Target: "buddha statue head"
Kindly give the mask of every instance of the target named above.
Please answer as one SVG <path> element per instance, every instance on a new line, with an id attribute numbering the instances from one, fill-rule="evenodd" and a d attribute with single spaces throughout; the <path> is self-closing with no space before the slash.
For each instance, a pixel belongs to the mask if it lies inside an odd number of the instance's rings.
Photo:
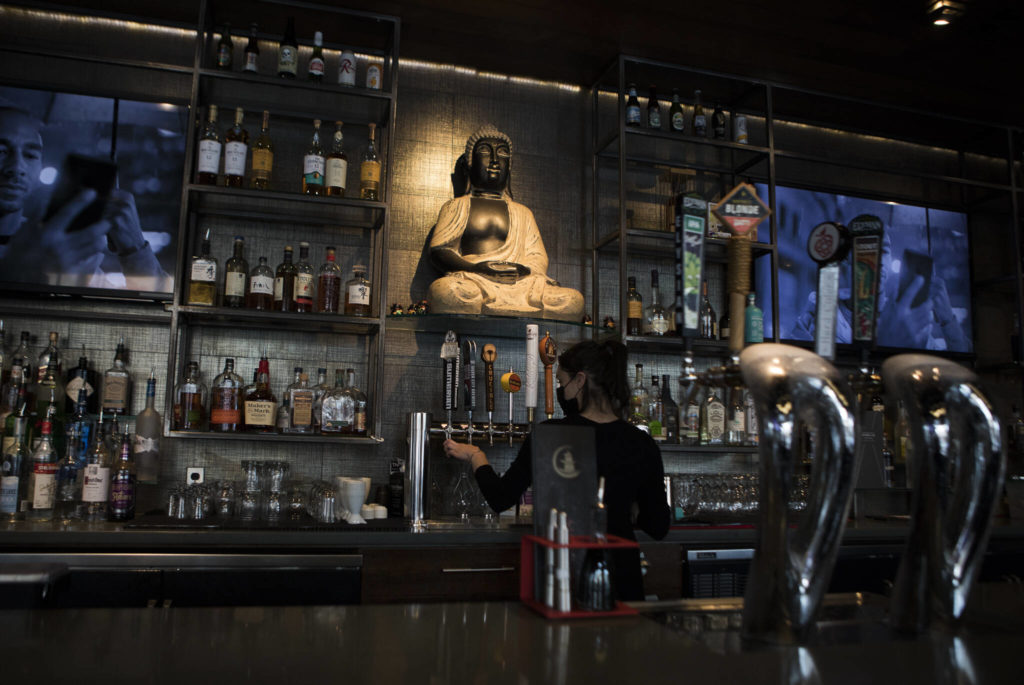
<path id="1" fill-rule="evenodd" d="M 511 196 L 510 183 L 511 155 L 511 139 L 492 125 L 488 124 L 480 128 L 468 138 L 462 161 L 464 165 L 465 187 L 464 192 L 472 192 L 475 196 L 488 197 L 496 197 Z"/>

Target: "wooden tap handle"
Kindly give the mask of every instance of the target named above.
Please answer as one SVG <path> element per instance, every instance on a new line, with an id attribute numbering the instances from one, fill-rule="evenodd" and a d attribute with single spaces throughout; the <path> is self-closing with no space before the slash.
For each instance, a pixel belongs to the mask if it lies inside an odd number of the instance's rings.
<path id="1" fill-rule="evenodd" d="M 553 383 L 553 370 L 551 365 L 545 365 L 545 413 L 550 417 L 554 412 Z"/>
<path id="2" fill-rule="evenodd" d="M 539 358 L 544 365 L 545 381 L 544 389 L 545 395 L 545 412 L 549 417 L 553 415 L 554 409 L 553 365 L 557 359 L 557 348 L 548 331 L 546 331 L 544 337 L 539 340 L 538 347 Z"/>
<path id="3" fill-rule="evenodd" d="M 494 397 L 494 363 L 496 359 L 496 347 L 492 344 L 485 344 L 482 349 L 481 358 L 485 365 L 486 390 L 485 397 L 486 409 L 489 413 L 494 411 L 495 400 Z"/>

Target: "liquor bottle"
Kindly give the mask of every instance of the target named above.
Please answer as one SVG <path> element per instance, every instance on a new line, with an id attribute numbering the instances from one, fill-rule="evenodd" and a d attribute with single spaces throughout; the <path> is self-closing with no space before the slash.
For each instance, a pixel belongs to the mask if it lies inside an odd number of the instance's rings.
<path id="1" fill-rule="evenodd" d="M 155 408 L 156 380 L 153 371 L 147 381 L 146 394 L 146 405 L 143 411 L 137 416 L 135 425 L 136 431 L 134 438 L 133 456 L 137 466 L 137 474 L 138 482 L 145 483 L 157 483 L 159 474 L 161 448 L 160 444 L 163 430 L 163 423 L 161 415 Z"/>
<path id="2" fill-rule="evenodd" d="M 56 487 L 54 509 L 54 516 L 64 522 L 68 522 L 78 517 L 78 512 L 81 489 L 81 468 L 77 459 L 69 451 L 61 461 L 60 459 L 57 466 Z M 76 434 L 73 439 L 79 439 Z"/>
<path id="3" fill-rule="evenodd" d="M 309 242 L 300 242 L 299 260 L 295 267 L 295 276 L 293 292 L 294 306 L 294 312 L 313 312 L 314 298 L 314 269 L 309 260 Z"/>
<path id="4" fill-rule="evenodd" d="M 298 45 L 295 36 L 295 26 L 294 17 L 289 17 L 287 21 L 286 30 L 279 46 L 278 65 L 278 75 L 283 78 L 295 78 L 297 73 Z"/>
<path id="5" fill-rule="evenodd" d="M 244 306 L 246 298 L 248 271 L 248 264 L 244 257 L 244 236 L 235 236 L 232 256 L 225 263 L 224 295 L 223 300 L 225 307 L 240 308 Z"/>
<path id="6" fill-rule="evenodd" d="M 296 273 L 295 267 L 292 262 L 293 248 L 289 245 L 284 248 L 283 262 L 277 266 L 274 283 L 274 311 L 293 311 L 294 305 L 293 297 Z"/>
<path id="7" fill-rule="evenodd" d="M 268 311 L 273 308 L 274 300 L 274 273 L 267 264 L 267 257 L 261 256 L 257 265 L 252 270 L 249 276 L 246 300 L 247 308 L 263 311 Z"/>
<path id="8" fill-rule="evenodd" d="M 635 84 L 629 84 L 628 93 L 625 109 L 625 122 L 627 126 L 633 126 L 637 127 L 641 126 L 641 111 Z"/>
<path id="9" fill-rule="evenodd" d="M 379 58 L 371 58 L 371 61 L 367 64 L 365 85 L 367 89 L 378 90 L 382 89 L 382 77 L 383 65 Z"/>
<path id="10" fill-rule="evenodd" d="M 697 89 L 694 93 L 695 101 L 693 123 L 693 134 L 702 138 L 707 136 L 707 122 L 705 112 L 701 100 L 701 90 Z"/>
<path id="11" fill-rule="evenodd" d="M 250 26 L 250 34 L 244 51 L 245 61 L 243 70 L 252 73 L 258 73 L 259 69 L 259 49 L 257 35 L 257 24 L 253 22 Z"/>
<path id="12" fill-rule="evenodd" d="M 312 53 L 307 66 L 307 71 L 308 79 L 317 83 L 321 82 L 323 78 L 325 67 L 325 62 L 323 54 L 323 33 L 317 30 L 314 34 L 314 45 Z"/>
<path id="13" fill-rule="evenodd" d="M 381 164 L 375 148 L 375 135 L 376 123 L 368 123 L 369 133 L 367 148 L 362 157 L 360 169 L 360 198 L 367 200 L 380 200 L 380 192 Z"/>
<path id="14" fill-rule="evenodd" d="M 661 378 L 662 396 L 663 432 L 666 443 L 677 444 L 679 441 L 679 407 L 673 399 L 669 388 L 670 378 L 669 374 L 663 374 Z"/>
<path id="15" fill-rule="evenodd" d="M 661 129 L 661 107 L 657 95 L 655 86 L 651 84 L 647 110 L 647 124 L 648 128 L 659 130 Z"/>
<path id="16" fill-rule="evenodd" d="M 344 197 L 347 184 L 347 156 L 343 148 L 343 144 L 342 121 L 336 121 L 336 130 L 333 137 L 331 150 L 326 159 L 326 191 L 328 196 Z"/>
<path id="17" fill-rule="evenodd" d="M 314 389 L 309 385 L 308 374 L 304 373 L 300 367 L 295 367 L 298 371 L 297 380 L 287 388 L 289 415 L 288 432 L 295 433 L 313 433 L 313 407 L 315 396 Z"/>
<path id="18" fill-rule="evenodd" d="M 746 424 L 745 407 L 743 401 L 743 388 L 735 385 L 730 391 L 730 400 L 727 423 L 726 443 L 730 445 L 734 445 L 738 446 L 746 444 L 747 435 L 746 430 Z"/>
<path id="19" fill-rule="evenodd" d="M 244 111 L 240 107 L 235 110 L 234 124 L 224 135 L 224 170 L 226 186 L 240 188 L 244 186 L 244 179 L 248 155 L 248 143 L 249 135 L 247 130 L 243 127 Z"/>
<path id="20" fill-rule="evenodd" d="M 365 436 L 367 433 L 367 397 L 363 392 L 355 383 L 355 371 L 352 369 L 347 369 L 347 392 L 349 404 L 351 408 L 351 421 L 347 430 L 342 431 L 356 436 Z"/>
<path id="21" fill-rule="evenodd" d="M 82 516 L 87 521 L 103 521 L 107 519 L 108 511 L 108 502 L 111 478 L 111 458 L 104 439 L 103 430 L 103 415 L 101 411 L 99 422 L 86 457 L 86 463 L 83 470 L 82 496 L 83 508 Z"/>
<path id="22" fill-rule="evenodd" d="M 47 420 L 51 423 L 52 439 L 55 449 L 62 455 L 65 450 L 65 390 L 62 382 L 56 374 L 55 363 L 52 359 L 47 366 L 43 380 L 37 386 L 35 395 L 37 402 L 37 426 L 41 427 L 42 421 Z M 34 438 L 38 433 L 30 437 Z M 34 448 L 34 443 L 30 443 Z"/>
<path id="23" fill-rule="evenodd" d="M 339 64 L 338 80 L 338 84 L 344 86 L 355 86 L 357 61 L 354 52 L 350 49 L 346 48 L 341 52 Z"/>
<path id="24" fill-rule="evenodd" d="M 287 391 L 282 396 L 282 401 L 276 410 L 274 426 L 277 433 L 283 434 L 288 432 L 290 418 L 290 414 Z"/>
<path id="25" fill-rule="evenodd" d="M 70 413 L 74 411 L 80 389 L 86 391 L 86 413 L 95 414 L 98 410 L 98 395 L 96 391 L 97 386 L 94 371 L 90 369 L 83 344 L 77 367 L 68 372 L 65 383 L 65 390 L 67 402 L 67 409 Z"/>
<path id="26" fill-rule="evenodd" d="M 712 115 L 712 134 L 714 139 L 724 140 L 726 137 L 726 117 L 721 105 L 716 103 Z"/>
<path id="27" fill-rule="evenodd" d="M 264 355 L 259 363 L 256 386 L 244 399 L 244 417 L 245 429 L 250 432 L 259 433 L 274 433 L 275 412 L 277 404 L 276 399 L 270 388 L 269 362 Z"/>
<path id="28" fill-rule="evenodd" d="M 36 383 L 40 383 L 46 373 L 50 360 L 54 360 L 56 366 L 55 370 L 57 374 L 62 374 L 62 357 L 58 345 L 59 336 L 58 332 L 51 331 L 48 335 L 48 344 L 38 357 L 36 369 L 37 369 Z"/>
<path id="29" fill-rule="evenodd" d="M 210 230 L 208 227 L 200 246 L 200 255 L 192 257 L 190 269 L 190 277 L 186 305 L 214 306 L 216 302 L 217 276 L 218 265 L 217 258 L 210 256 Z"/>
<path id="30" fill-rule="evenodd" d="M 321 433 L 330 434 L 341 433 L 350 425 L 351 417 L 347 417 L 349 423 L 345 423 L 347 395 L 345 384 L 344 370 L 336 368 L 335 377 L 335 385 L 322 401 L 321 418 Z"/>
<path id="31" fill-rule="evenodd" d="M 760 308 L 756 307 L 756 298 L 754 293 L 748 293 L 745 311 L 744 343 L 749 344 L 760 343 L 764 341 L 763 330 L 763 314 Z"/>
<path id="32" fill-rule="evenodd" d="M 126 365 L 125 342 L 125 337 L 121 336 L 114 354 L 114 365 L 103 373 L 103 387 L 101 405 L 104 413 L 112 415 L 121 415 L 128 414 L 131 407 L 131 376 Z"/>
<path id="33" fill-rule="evenodd" d="M 746 439 L 745 444 L 749 446 L 757 446 L 759 443 L 759 430 L 757 412 L 753 394 L 748 391 L 744 395 Z"/>
<path id="34" fill-rule="evenodd" d="M 74 409 L 67 422 L 66 432 L 67 440 L 67 454 L 74 457 L 80 466 L 84 466 L 87 452 L 94 433 L 93 423 L 87 409 L 87 396 L 84 388 L 80 388 L 78 392 L 78 398 Z"/>
<path id="35" fill-rule="evenodd" d="M 24 435 L 27 442 L 30 431 L 29 419 L 31 410 L 26 391 L 25 391 L 23 382 L 18 384 L 18 398 L 15 402 L 17 408 L 5 418 L 2 442 L 2 446 L 0 446 L 0 452 L 6 453 L 13 445 L 16 426 L 20 422 L 24 423 Z"/>
<path id="36" fill-rule="evenodd" d="M 20 415 L 12 412 L 11 428 L 5 433 L 0 470 L 0 518 L 9 521 L 18 520 L 26 507 L 28 479 L 31 457 L 26 445 L 28 418 L 25 411 L 27 405 L 21 404 Z"/>
<path id="37" fill-rule="evenodd" d="M 174 390 L 173 423 L 175 430 L 202 430 L 206 414 L 207 388 L 200 380 L 199 363 L 195 361 L 189 361 L 186 366 L 186 371 L 184 377 Z"/>
<path id="38" fill-rule="evenodd" d="M 120 455 L 122 440 L 122 434 L 119 427 L 117 415 L 113 415 L 109 424 L 104 438 L 107 449 L 111 455 Z"/>
<path id="39" fill-rule="evenodd" d="M 650 432 L 647 415 L 646 414 L 648 403 L 648 393 L 642 382 L 643 374 L 643 364 L 635 364 L 635 380 L 633 388 L 631 389 L 630 412 L 628 422 L 645 432 Z"/>
<path id="40" fill-rule="evenodd" d="M 717 336 L 717 321 L 716 314 L 710 302 L 708 294 L 708 286 L 706 278 L 702 284 L 702 300 L 699 313 L 699 336 L 706 339 L 715 339 Z"/>
<path id="41" fill-rule="evenodd" d="M 131 447 L 132 441 L 126 428 L 121 440 L 119 455 L 112 469 L 108 505 L 108 518 L 112 521 L 128 521 L 134 518 L 136 499 L 136 476 Z"/>
<path id="42" fill-rule="evenodd" d="M 710 387 L 700 409 L 700 445 L 719 445 L 723 444 L 726 426 L 724 403 L 717 396 L 715 387 Z"/>
<path id="43" fill-rule="evenodd" d="M 225 22 L 217 47 L 217 56 L 216 60 L 217 68 L 223 70 L 231 70 L 233 65 L 233 49 L 234 47 L 230 31 L 230 24 Z"/>
<path id="44" fill-rule="evenodd" d="M 718 321 L 718 339 L 723 340 L 729 340 L 731 333 L 731 322 L 728 307 Z"/>
<path id="45" fill-rule="evenodd" d="M 664 429 L 663 431 L 664 421 L 662 395 L 657 375 L 652 375 L 652 386 L 649 395 L 647 411 L 649 431 L 653 439 L 660 442 L 665 440 Z"/>
<path id="46" fill-rule="evenodd" d="M 214 380 L 211 392 L 209 430 L 216 432 L 238 432 L 243 428 L 243 421 L 242 413 L 243 405 L 243 378 L 234 372 L 234 358 L 226 358 L 224 369 Z"/>
<path id="47" fill-rule="evenodd" d="M 669 110 L 671 129 L 676 132 L 681 133 L 685 131 L 685 118 L 683 109 L 680 100 L 678 89 L 673 89 L 672 103 Z"/>
<path id="48" fill-rule="evenodd" d="M 320 196 L 324 194 L 324 183 L 325 161 L 324 153 L 320 140 L 320 131 L 321 119 L 315 119 L 313 123 L 314 129 L 310 143 L 303 159 L 303 167 L 302 186 L 304 195 Z"/>
<path id="49" fill-rule="evenodd" d="M 747 120 L 746 116 L 741 113 L 733 112 L 733 141 L 740 144 L 748 144 L 748 139 Z"/>
<path id="50" fill-rule="evenodd" d="M 642 334 L 643 309 L 642 298 L 636 288 L 636 278 L 630 275 L 627 279 L 628 288 L 627 291 L 627 335 L 636 336 Z"/>
<path id="51" fill-rule="evenodd" d="M 32 451 L 32 463 L 27 495 L 28 503 L 26 519 L 36 521 L 47 521 L 52 519 L 56 495 L 57 453 L 52 442 L 52 425 L 50 421 L 44 418 L 41 424 L 41 436 L 38 446 Z"/>
<path id="52" fill-rule="evenodd" d="M 26 391 L 28 385 L 34 377 L 32 371 L 31 356 L 31 352 L 29 344 L 31 335 L 28 331 L 22 331 L 21 333 L 19 346 L 11 353 L 11 368 L 9 378 L 12 384 L 15 380 L 23 382 L 26 386 Z"/>
<path id="53" fill-rule="evenodd" d="M 198 145 L 197 164 L 197 175 L 196 182 L 200 184 L 217 185 L 222 145 L 221 138 L 217 125 L 217 105 L 209 105 L 207 109 L 208 113 L 207 121 L 203 127 Z"/>
<path id="54" fill-rule="evenodd" d="M 346 284 L 344 312 L 346 316 L 370 317 L 371 284 L 367 278 L 366 267 L 360 264 L 353 265 L 353 277 Z"/>
<path id="55" fill-rule="evenodd" d="M 660 300 L 660 294 L 659 275 L 657 270 L 651 270 L 651 302 L 645 311 L 645 335 L 663 336 L 668 332 L 669 324 L 665 309 Z"/>
<path id="56" fill-rule="evenodd" d="M 314 432 L 319 433 L 322 416 L 323 399 L 330 393 L 331 387 L 327 382 L 327 368 L 323 367 L 318 367 L 317 384 L 313 387 L 314 397 L 312 413 L 312 423 Z"/>
<path id="57" fill-rule="evenodd" d="M 317 304 L 316 311 L 324 313 L 338 313 L 340 305 L 341 271 L 335 260 L 335 247 L 327 247 L 325 261 L 319 269 L 317 288 Z"/>
<path id="58" fill-rule="evenodd" d="M 7 383 L 9 375 L 9 370 L 8 365 L 9 359 L 7 354 L 5 326 L 3 319 L 0 319 L 0 388 Z"/>
<path id="59" fill-rule="evenodd" d="M 270 188 L 270 180 L 273 166 L 274 146 L 269 134 L 269 111 L 263 111 L 261 129 L 252 147 L 252 160 L 251 187 L 255 189 L 266 190 Z"/>

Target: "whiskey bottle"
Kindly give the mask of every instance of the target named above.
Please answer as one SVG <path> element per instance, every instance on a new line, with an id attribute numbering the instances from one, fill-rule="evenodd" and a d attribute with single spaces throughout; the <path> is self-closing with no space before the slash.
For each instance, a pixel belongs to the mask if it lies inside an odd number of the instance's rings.
<path id="1" fill-rule="evenodd" d="M 326 191 L 328 196 L 344 197 L 347 183 L 347 156 L 343 148 L 343 135 L 342 130 L 343 122 L 336 120 L 336 130 L 333 136 L 331 151 L 326 158 Z"/>
<path id="2" fill-rule="evenodd" d="M 250 34 L 244 51 L 245 59 L 243 70 L 252 73 L 258 73 L 259 69 L 259 49 L 257 35 L 257 24 L 253 22 L 250 26 Z"/>
<path id="3" fill-rule="evenodd" d="M 22 516 L 23 504 L 26 498 L 29 471 L 32 467 L 30 454 L 26 445 L 26 436 L 28 421 L 25 404 L 20 408 L 20 415 L 12 414 L 15 418 L 9 432 L 5 433 L 2 457 L 2 470 L 0 470 L 0 518 L 7 521 L 14 521 Z"/>
<path id="4" fill-rule="evenodd" d="M 323 54 L 323 33 L 317 30 L 314 34 L 314 45 L 312 53 L 307 66 L 308 80 L 318 83 L 322 82 L 325 68 L 325 62 Z"/>
<path id="5" fill-rule="evenodd" d="M 320 267 L 318 276 L 317 293 L 317 304 L 316 311 L 324 313 L 338 313 L 340 304 L 341 271 L 335 260 L 335 251 L 334 247 L 327 247 L 325 261 Z"/>
<path id="6" fill-rule="evenodd" d="M 693 134 L 700 137 L 707 137 L 707 122 L 705 112 L 701 100 L 701 90 L 697 89 L 694 93 L 695 101 L 693 123 Z"/>
<path id="7" fill-rule="evenodd" d="M 112 366 L 104 372 L 101 405 L 102 410 L 109 415 L 125 415 L 129 413 L 130 406 L 131 376 L 126 364 L 126 350 L 123 336 L 121 336 L 117 345 Z"/>
<path id="8" fill-rule="evenodd" d="M 266 190 L 270 188 L 270 181 L 273 167 L 274 149 L 269 133 L 269 111 L 263 111 L 261 130 L 252 147 L 252 160 L 251 187 L 255 189 Z"/>
<path id="9" fill-rule="evenodd" d="M 233 63 L 233 49 L 234 47 L 230 31 L 230 23 L 225 23 L 220 39 L 217 46 L 217 68 L 223 70 L 231 70 Z"/>
<path id="10" fill-rule="evenodd" d="M 278 265 L 275 273 L 274 288 L 274 311 L 294 311 L 294 305 L 293 297 L 296 274 L 296 269 L 292 262 L 293 248 L 289 245 L 284 248 L 283 262 Z"/>
<path id="11" fill-rule="evenodd" d="M 39 443 L 32 453 L 32 462 L 27 495 L 28 504 L 25 518 L 32 521 L 50 521 L 53 516 L 56 492 L 57 460 L 57 454 L 52 442 L 52 424 L 47 416 L 41 423 L 41 437 Z"/>
<path id="12" fill-rule="evenodd" d="M 660 294 L 659 275 L 657 270 L 651 270 L 651 302 L 645 311 L 645 334 L 657 336 L 663 336 L 667 334 L 669 329 L 669 322 L 665 309 L 660 300 Z"/>
<path id="13" fill-rule="evenodd" d="M 635 382 L 631 390 L 630 411 L 628 422 L 645 432 L 650 432 L 647 413 L 648 401 L 648 393 L 642 382 L 643 374 L 643 364 L 635 364 Z"/>
<path id="14" fill-rule="evenodd" d="M 726 117 L 721 105 L 716 103 L 712 115 L 712 134 L 714 139 L 723 140 L 726 138 Z"/>
<path id="15" fill-rule="evenodd" d="M 304 195 L 320 196 L 324 194 L 324 183 L 325 159 L 320 140 L 320 130 L 321 120 L 314 119 L 314 130 L 310 144 L 303 159 L 303 166 L 302 187 Z"/>
<path id="16" fill-rule="evenodd" d="M 664 420 L 662 395 L 657 375 L 652 375 L 652 386 L 649 395 L 647 413 L 649 418 L 648 422 L 650 435 L 657 441 L 661 442 L 665 440 L 664 429 L 663 431 Z"/>
<path id="17" fill-rule="evenodd" d="M 112 470 L 108 508 L 108 518 L 112 521 L 125 521 L 134 519 L 136 501 L 136 479 L 135 464 L 132 456 L 131 447 L 132 441 L 126 427 L 121 440 L 119 455 Z"/>
<path id="18" fill-rule="evenodd" d="M 297 73 L 298 55 L 298 46 L 295 35 L 295 24 L 294 17 L 288 17 L 285 33 L 279 46 L 278 65 L 278 75 L 283 78 L 295 79 Z"/>
<path id="19" fill-rule="evenodd" d="M 643 307 L 642 298 L 636 288 L 636 278 L 630 275 L 627 279 L 628 286 L 627 293 L 627 335 L 635 336 L 642 335 Z"/>
<path id="20" fill-rule="evenodd" d="M 133 444 L 133 457 L 137 466 L 137 478 L 140 483 L 157 484 L 159 473 L 161 440 L 163 431 L 163 421 L 161 415 L 155 409 L 156 379 L 152 370 L 146 388 L 146 406 L 136 419 L 136 431 Z"/>
<path id="21" fill-rule="evenodd" d="M 717 396 L 715 388 L 711 387 L 708 391 L 707 396 L 701 406 L 700 413 L 700 445 L 719 445 L 723 444 L 726 426 L 725 413 L 725 406 Z"/>
<path id="22" fill-rule="evenodd" d="M 244 117 L 243 108 L 236 108 L 234 124 L 225 134 L 224 159 L 225 184 L 230 187 L 240 188 L 244 186 L 244 177 L 247 164 L 249 134 L 242 125 Z"/>
<path id="23" fill-rule="evenodd" d="M 365 265 L 358 264 L 353 267 L 353 277 L 346 283 L 345 306 L 345 315 L 350 316 L 366 317 L 370 316 L 371 285 L 367 277 Z"/>
<path id="24" fill-rule="evenodd" d="M 662 383 L 663 431 L 665 442 L 675 444 L 679 442 L 679 407 L 673 399 L 670 390 L 670 377 L 667 373 L 661 376 Z"/>
<path id="25" fill-rule="evenodd" d="M 198 145 L 197 164 L 197 184 L 217 185 L 222 147 L 221 137 L 217 127 L 217 105 L 208 105 L 208 118 L 202 129 Z"/>
<path id="26" fill-rule="evenodd" d="M 294 312 L 313 312 L 314 294 L 314 269 L 309 260 L 309 242 L 300 242 L 299 260 L 295 267 L 295 276 L 293 292 L 294 304 Z"/>
<path id="27" fill-rule="evenodd" d="M 348 432 L 355 436 L 365 436 L 367 432 L 367 397 L 363 392 L 355 383 L 355 371 L 352 369 L 347 369 L 348 386 L 347 391 L 352 413 L 352 419 L 348 431 L 342 432 Z"/>
<path id="28" fill-rule="evenodd" d="M 261 433 L 275 433 L 276 399 L 270 388 L 269 363 L 266 357 L 262 357 L 259 363 L 256 386 L 246 397 L 244 403 L 244 414 L 245 428 L 248 432 Z"/>
<path id="29" fill-rule="evenodd" d="M 258 266 L 254 267 L 249 275 L 246 299 L 246 307 L 252 309 L 263 311 L 269 311 L 273 308 L 275 280 L 274 273 L 267 264 L 267 257 L 260 256 Z"/>
<path id="30" fill-rule="evenodd" d="M 308 376 L 300 367 L 296 367 L 297 375 L 297 380 L 290 385 L 286 391 L 289 410 L 289 418 L 287 432 L 304 434 L 313 432 L 313 405 L 315 397 L 314 389 L 309 385 Z"/>
<path id="31" fill-rule="evenodd" d="M 341 53 L 339 63 L 338 80 L 338 84 L 344 86 L 355 86 L 357 61 L 354 52 L 350 49 L 346 48 Z"/>
<path id="32" fill-rule="evenodd" d="M 681 404 L 680 409 L 680 444 L 692 446 L 699 444 L 700 406 L 698 399 L 698 388 L 692 386 L 691 382 L 684 380 L 685 374 L 680 379 Z"/>
<path id="33" fill-rule="evenodd" d="M 335 369 L 335 386 L 323 397 L 321 405 L 321 433 L 330 434 L 339 434 L 349 427 L 352 417 L 348 418 L 348 424 L 344 420 L 346 416 L 345 409 L 347 398 L 345 383 L 345 371 L 341 369 Z"/>
<path id="34" fill-rule="evenodd" d="M 632 126 L 639 127 L 641 124 L 641 111 L 635 84 L 630 84 L 628 90 L 625 109 L 625 122 L 627 126 Z"/>
<path id="35" fill-rule="evenodd" d="M 209 429 L 214 432 L 236 432 L 242 429 L 243 421 L 242 417 L 243 397 L 243 379 L 234 372 L 234 358 L 226 358 L 223 372 L 214 379 L 211 395 Z"/>
<path id="36" fill-rule="evenodd" d="M 673 89 L 672 102 L 669 111 L 671 129 L 676 132 L 681 133 L 685 131 L 685 115 L 680 100 L 678 89 Z"/>
<path id="37" fill-rule="evenodd" d="M 745 409 L 743 401 L 743 391 L 742 387 L 736 386 L 730 389 L 730 399 L 727 424 L 726 443 L 730 445 L 740 446 L 746 444 L 746 424 Z"/>
<path id="38" fill-rule="evenodd" d="M 717 338 L 717 321 L 716 314 L 710 302 L 708 294 L 708 286 L 706 278 L 702 284 L 702 300 L 699 312 L 699 336 L 706 339 L 713 339 Z"/>
<path id="39" fill-rule="evenodd" d="M 657 97 L 656 89 L 655 85 L 651 85 L 648 101 L 647 114 L 647 127 L 653 129 L 660 130 L 661 126 L 661 107 Z"/>
<path id="40" fill-rule="evenodd" d="M 728 309 L 727 308 L 721 317 L 720 316 L 718 327 L 718 339 L 723 340 L 729 340 L 731 335 L 731 322 Z"/>
<path id="41" fill-rule="evenodd" d="M 194 431 L 201 430 L 206 417 L 207 388 L 200 380 L 199 365 L 197 361 L 189 361 L 186 366 L 185 376 L 174 390 L 173 425 L 176 430 L 187 430 Z"/>
<path id="42" fill-rule="evenodd" d="M 192 258 L 190 270 L 190 277 L 186 305 L 214 306 L 216 301 L 217 277 L 218 262 L 216 258 L 210 255 L 210 229 L 207 229 L 200 247 L 200 254 Z"/>
<path id="43" fill-rule="evenodd" d="M 381 164 L 375 148 L 375 133 L 376 123 L 368 123 L 369 133 L 367 148 L 362 157 L 360 169 L 360 198 L 367 200 L 380 200 L 380 194 Z"/>
<path id="44" fill-rule="evenodd" d="M 248 265 L 244 257 L 244 236 L 235 236 L 232 256 L 225 262 L 224 305 L 228 307 L 237 308 L 243 307 L 246 299 L 248 272 Z"/>
<path id="45" fill-rule="evenodd" d="M 94 433 L 86 458 L 86 462 L 83 471 L 82 497 L 83 507 L 82 517 L 87 521 L 106 521 L 108 514 L 108 502 L 111 479 L 111 457 L 106 445 L 103 430 L 103 416 L 101 412 L 97 429 Z"/>

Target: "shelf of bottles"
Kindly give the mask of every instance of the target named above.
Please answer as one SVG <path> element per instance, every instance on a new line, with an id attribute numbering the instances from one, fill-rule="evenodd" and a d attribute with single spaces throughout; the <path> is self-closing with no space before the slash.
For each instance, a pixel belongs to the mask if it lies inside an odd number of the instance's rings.
<path id="1" fill-rule="evenodd" d="M 586 323 L 524 317 L 460 314 L 429 314 L 416 314 L 388 315 L 386 319 L 388 329 L 420 332 L 443 333 L 449 330 L 459 331 L 463 335 L 507 337 L 521 337 L 525 326 L 529 324 L 537 324 L 541 332 L 550 332 L 553 337 L 560 341 L 589 339 L 595 336 L 611 336 L 617 333 L 613 330 L 601 328 Z"/>
<path id="2" fill-rule="evenodd" d="M 662 231 L 639 229 L 626 229 L 627 254 L 668 260 L 674 258 L 674 246 L 675 234 L 670 231 Z M 728 259 L 727 251 L 728 239 L 706 237 L 704 259 L 709 262 L 725 263 Z M 600 238 L 596 244 L 601 252 L 617 251 L 619 235 L 616 230 Z M 752 253 L 755 258 L 775 252 L 775 246 L 767 242 L 755 241 L 752 245 Z"/>
<path id="3" fill-rule="evenodd" d="M 386 204 L 378 201 L 363 200 L 356 197 L 344 197 L 326 196 L 313 198 L 296 192 L 290 192 L 195 184 L 189 184 L 187 188 L 193 210 L 200 215 L 294 223 L 316 226 L 343 226 L 376 230 L 383 225 Z"/>
<path id="4" fill-rule="evenodd" d="M 381 443 L 380 438 L 366 436 L 332 435 L 313 433 L 308 434 L 296 433 L 254 433 L 246 432 L 224 433 L 205 431 L 170 430 L 167 434 L 171 438 L 209 440 L 244 441 L 290 443 L 359 445 L 374 446 Z"/>

